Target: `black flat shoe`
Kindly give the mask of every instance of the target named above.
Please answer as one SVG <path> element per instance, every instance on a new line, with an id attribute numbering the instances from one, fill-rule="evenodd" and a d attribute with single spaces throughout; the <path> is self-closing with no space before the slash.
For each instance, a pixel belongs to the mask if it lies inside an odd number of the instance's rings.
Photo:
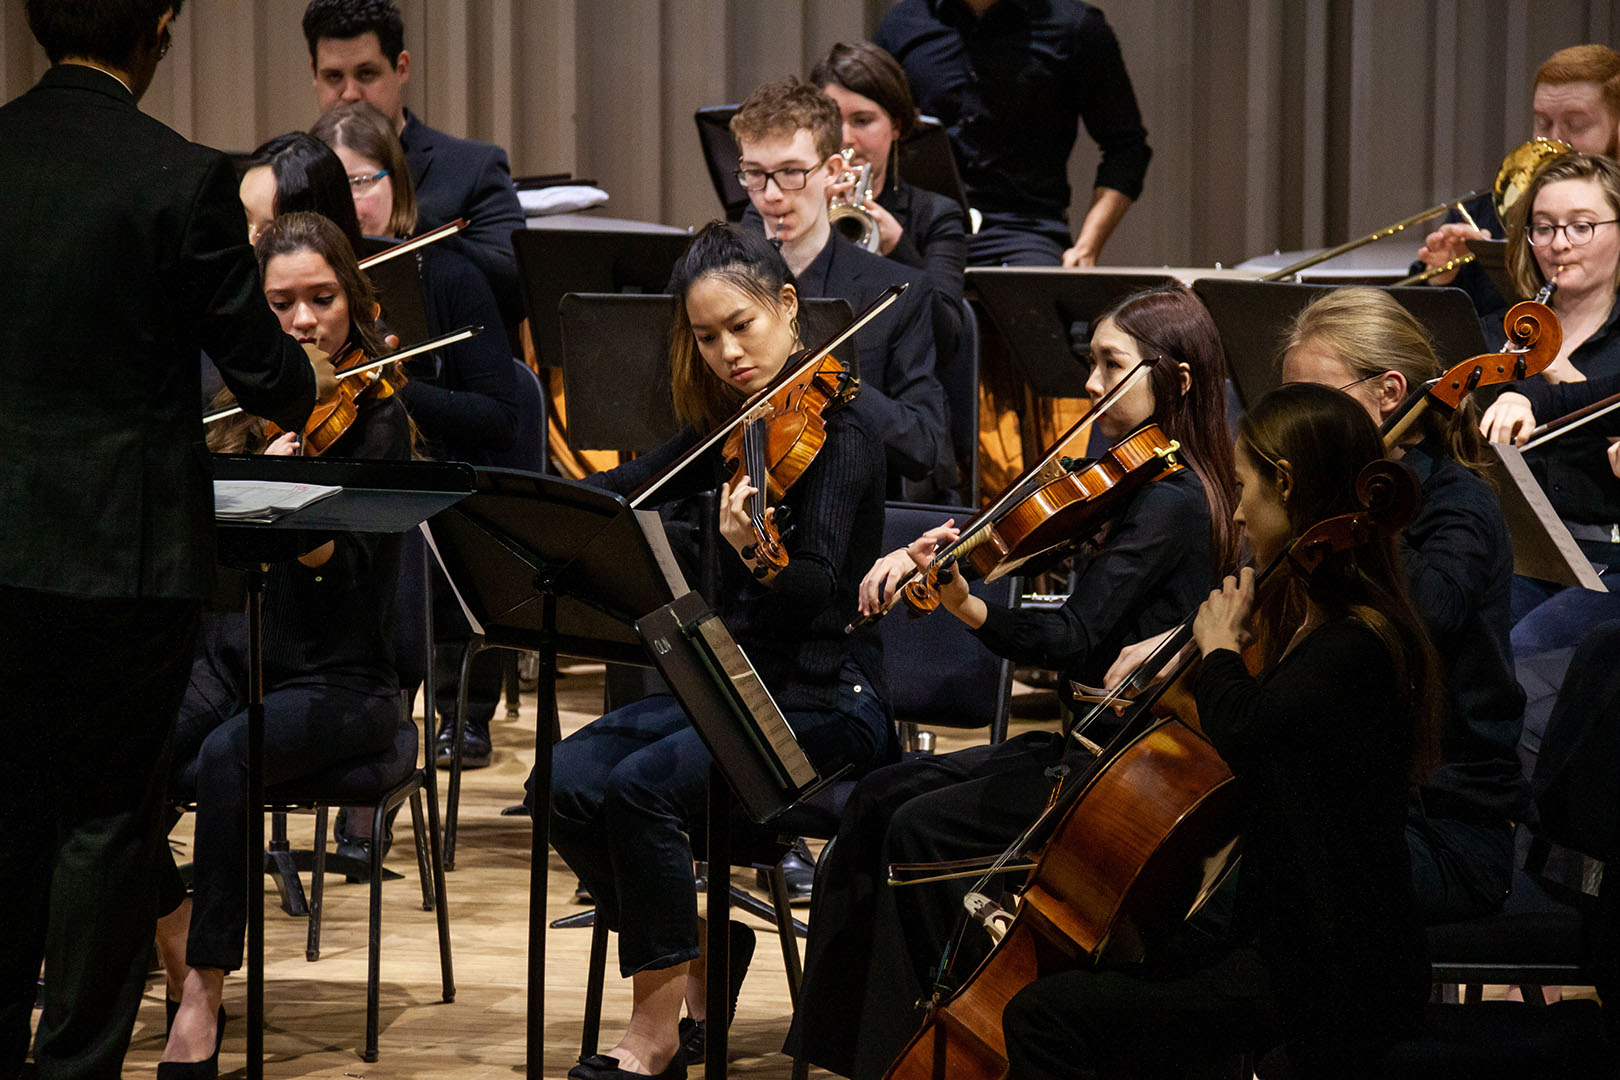
<path id="1" fill-rule="evenodd" d="M 218 1073 L 218 1057 L 223 1038 L 223 1034 L 227 1019 L 225 1008 L 221 1005 L 216 1020 L 216 1040 L 213 1052 L 209 1058 L 194 1062 L 159 1062 L 157 1069 L 157 1080 L 216 1080 Z"/>
<path id="2" fill-rule="evenodd" d="M 645 1074 L 630 1072 L 619 1068 L 618 1059 L 599 1054 L 583 1059 L 567 1074 L 570 1080 L 685 1080 L 687 1073 L 687 1065 L 678 1051 L 662 1072 L 655 1074 Z"/>
<path id="3" fill-rule="evenodd" d="M 753 928 L 734 920 L 729 923 L 730 944 L 729 967 L 729 981 L 730 995 L 727 1027 L 734 1020 L 741 984 L 746 976 L 758 940 Z M 678 1029 L 680 1048 L 678 1055 L 688 1066 L 704 1064 L 706 1054 L 706 1020 L 694 1020 L 686 1016 L 680 1022 Z"/>
<path id="4" fill-rule="evenodd" d="M 463 769 L 474 769 L 486 767 L 490 764 L 492 753 L 492 744 L 487 724 L 468 720 L 465 726 L 461 746 L 461 763 Z M 452 765 L 454 737 L 454 724 L 446 724 L 439 729 L 436 738 L 436 764 L 438 768 L 449 769 Z"/>

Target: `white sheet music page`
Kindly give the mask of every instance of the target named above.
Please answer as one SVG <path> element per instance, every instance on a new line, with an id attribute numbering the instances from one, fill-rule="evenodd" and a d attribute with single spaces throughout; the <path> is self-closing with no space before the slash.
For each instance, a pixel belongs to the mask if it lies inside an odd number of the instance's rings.
<path id="1" fill-rule="evenodd" d="M 214 480 L 215 519 L 259 523 L 268 523 L 341 491 L 341 487 L 287 482 Z"/>

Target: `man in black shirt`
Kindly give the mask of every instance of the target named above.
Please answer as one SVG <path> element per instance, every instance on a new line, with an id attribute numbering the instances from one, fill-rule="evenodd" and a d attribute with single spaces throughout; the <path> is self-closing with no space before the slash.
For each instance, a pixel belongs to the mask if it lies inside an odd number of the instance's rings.
<path id="1" fill-rule="evenodd" d="M 392 0 L 312 0 L 302 19 L 321 113 L 339 104 L 365 100 L 391 119 L 402 143 L 416 191 L 420 227 L 427 230 L 464 216 L 470 224 L 453 242 L 487 276 L 506 323 L 513 326 L 524 317 L 511 232 L 524 228 L 524 216 L 511 179 L 506 152 L 497 146 L 445 134 L 422 123 L 404 105 L 405 86 L 410 75 L 410 54 L 404 48 L 402 19 Z"/>
<path id="2" fill-rule="evenodd" d="M 1107 239 L 1140 192 L 1151 154 L 1130 80 L 1115 36 L 1099 10 L 1078 0 L 901 0 L 882 21 L 873 40 L 902 62 L 920 109 L 941 119 L 952 137 L 970 204 L 983 215 L 981 227 L 970 239 L 969 264 L 1094 266 Z M 1067 220 L 1071 197 L 1066 168 L 1082 120 L 1102 152 L 1090 206 L 1072 244 Z"/>

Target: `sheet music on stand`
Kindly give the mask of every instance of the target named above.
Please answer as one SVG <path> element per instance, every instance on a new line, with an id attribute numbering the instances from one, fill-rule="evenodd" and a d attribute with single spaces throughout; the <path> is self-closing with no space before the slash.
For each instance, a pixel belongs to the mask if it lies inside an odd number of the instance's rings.
<path id="1" fill-rule="evenodd" d="M 1515 573 L 1572 587 L 1577 586 L 1598 592 L 1608 591 L 1552 506 L 1517 448 L 1506 444 L 1488 443 L 1493 455 L 1489 476 L 1497 490 L 1512 541 Z"/>
<path id="2" fill-rule="evenodd" d="M 217 480 L 213 481 L 215 518 L 220 521 L 267 524 L 341 491 L 339 486 L 252 480 Z"/>

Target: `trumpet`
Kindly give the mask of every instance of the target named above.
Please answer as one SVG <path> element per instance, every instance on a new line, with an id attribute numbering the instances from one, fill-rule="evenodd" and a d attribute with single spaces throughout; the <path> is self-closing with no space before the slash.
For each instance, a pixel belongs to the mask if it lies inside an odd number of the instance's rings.
<path id="1" fill-rule="evenodd" d="M 867 163 L 854 170 L 846 169 L 841 178 L 846 182 L 853 181 L 853 187 L 847 196 L 834 197 L 828 211 L 828 218 L 831 225 L 848 240 L 870 252 L 877 253 L 881 244 L 875 217 L 864 205 L 871 198 L 873 165 Z M 840 152 L 848 165 L 852 162 L 853 148 L 846 148 Z"/>

